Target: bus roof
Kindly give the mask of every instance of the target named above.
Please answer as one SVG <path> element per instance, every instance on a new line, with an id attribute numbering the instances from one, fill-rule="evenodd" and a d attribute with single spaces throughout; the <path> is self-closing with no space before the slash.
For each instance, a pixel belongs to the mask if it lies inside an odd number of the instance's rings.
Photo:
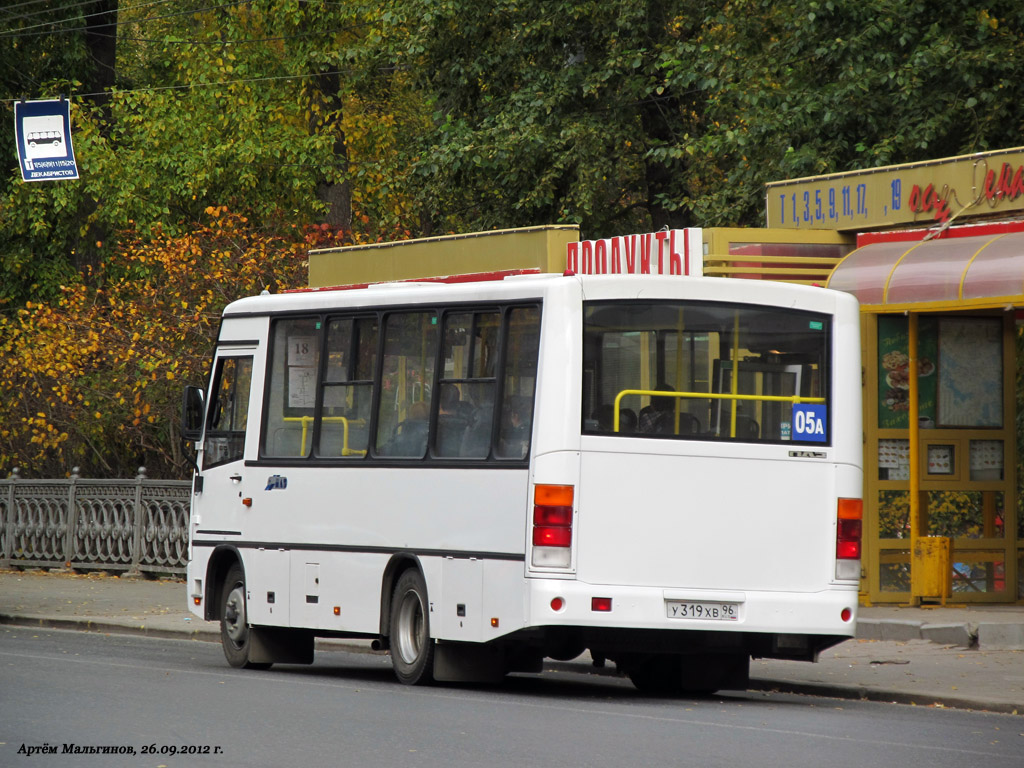
<path id="1" fill-rule="evenodd" d="M 493 276 L 480 280 L 452 279 L 414 280 L 296 291 L 243 298 L 229 304 L 224 311 L 225 316 L 379 307 L 400 304 L 428 304 L 436 301 L 453 302 L 497 301 L 541 299 L 556 291 L 576 291 L 587 299 L 631 299 L 704 300 L 726 302 L 798 306 L 832 313 L 839 302 L 857 301 L 849 294 L 825 288 L 757 280 L 649 275 L 584 275 L 518 271 L 499 279 Z"/>

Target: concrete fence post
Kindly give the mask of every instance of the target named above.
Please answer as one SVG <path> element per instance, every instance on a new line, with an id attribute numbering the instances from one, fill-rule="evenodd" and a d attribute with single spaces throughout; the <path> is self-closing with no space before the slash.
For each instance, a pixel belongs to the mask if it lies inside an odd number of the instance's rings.
<path id="1" fill-rule="evenodd" d="M 15 526 L 15 487 L 20 475 L 20 468 L 15 467 L 6 481 L 7 487 L 4 520 L 4 543 L 3 550 L 0 554 L 0 563 L 5 568 L 9 569 L 13 550 L 13 542 Z"/>
<path id="2" fill-rule="evenodd" d="M 78 514 L 76 492 L 80 469 L 76 465 L 72 470 L 69 480 L 67 503 L 66 525 L 67 525 L 64 548 L 64 568 L 71 569 L 75 556 L 75 548 L 78 520 Z"/>
<path id="3" fill-rule="evenodd" d="M 134 502 L 134 523 L 131 566 L 125 575 L 129 577 L 139 577 L 143 575 L 140 567 L 142 562 L 144 543 L 144 531 L 146 519 L 145 510 L 143 504 L 143 495 L 142 491 L 147 472 L 145 466 L 140 466 L 137 471 L 137 475 L 135 479 Z"/>

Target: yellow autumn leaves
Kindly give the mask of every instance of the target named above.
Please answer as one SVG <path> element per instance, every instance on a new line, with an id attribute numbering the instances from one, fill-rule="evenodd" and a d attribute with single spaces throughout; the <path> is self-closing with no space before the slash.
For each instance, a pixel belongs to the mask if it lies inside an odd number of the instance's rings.
<path id="1" fill-rule="evenodd" d="M 133 476 L 138 466 L 145 465 L 151 477 L 182 477 L 189 471 L 177 435 L 181 389 L 185 383 L 203 383 L 222 307 L 229 301 L 267 289 L 273 292 L 304 285 L 306 252 L 310 245 L 334 244 L 337 233 L 295 231 L 292 238 L 255 232 L 244 218 L 218 207 L 208 209 L 209 220 L 187 235 L 174 237 L 158 234 L 146 240 L 133 233 L 122 233 L 117 254 L 102 267 L 82 275 L 77 283 L 64 286 L 56 303 L 27 302 L 23 308 L 0 314 L 0 471 L 4 476 L 16 465 L 28 476 L 64 476 L 76 465 L 84 476 Z"/>

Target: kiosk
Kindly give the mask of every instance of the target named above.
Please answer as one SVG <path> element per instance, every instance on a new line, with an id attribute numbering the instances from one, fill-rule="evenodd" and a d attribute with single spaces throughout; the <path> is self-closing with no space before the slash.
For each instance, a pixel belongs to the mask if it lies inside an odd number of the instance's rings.
<path id="1" fill-rule="evenodd" d="M 1019 512 L 1018 415 L 1020 406 L 1021 322 L 1024 317 L 1024 148 L 767 184 L 768 226 L 810 231 L 824 228 L 857 235 L 857 246 L 833 271 L 826 285 L 856 295 L 861 302 L 864 376 L 865 458 L 863 597 L 872 602 L 1015 603 L 1024 598 L 1024 520 Z"/>

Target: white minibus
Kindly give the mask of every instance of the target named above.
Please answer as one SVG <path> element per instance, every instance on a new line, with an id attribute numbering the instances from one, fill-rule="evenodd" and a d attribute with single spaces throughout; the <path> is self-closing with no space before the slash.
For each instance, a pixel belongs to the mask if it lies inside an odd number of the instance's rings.
<path id="1" fill-rule="evenodd" d="M 582 276 L 566 272 L 452 283 L 408 282 L 250 297 L 231 303 L 224 311 L 207 390 L 186 390 L 183 433 L 197 445 L 187 578 L 191 608 L 200 618 L 219 620 L 226 659 L 237 668 L 312 662 L 315 637 L 364 638 L 389 651 L 395 674 L 404 683 L 498 680 L 509 672 L 540 672 L 544 659 L 569 660 L 588 652 L 596 664 L 613 663 L 644 692 L 673 693 L 744 689 L 751 657 L 814 661 L 819 652 L 854 635 L 858 601 L 862 473 L 859 318 L 855 298 L 822 288 L 740 279 L 646 276 Z"/>

